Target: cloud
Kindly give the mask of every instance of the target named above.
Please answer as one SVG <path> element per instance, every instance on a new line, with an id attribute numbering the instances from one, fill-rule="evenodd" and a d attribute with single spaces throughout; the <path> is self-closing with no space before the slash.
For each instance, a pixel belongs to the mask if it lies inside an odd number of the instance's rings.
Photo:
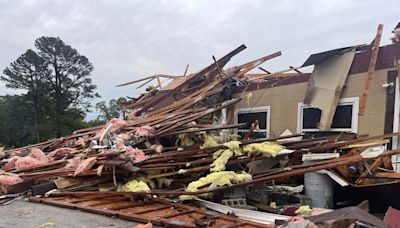
<path id="1" fill-rule="evenodd" d="M 391 29 L 398 23 L 397 1 L 389 0 L 384 2 L 371 0 L 361 1 L 331 0 L 304 1 L 222 0 L 218 1 L 208 0 L 203 1 L 185 0 L 102 1 L 54 0 L 21 1 L 3 0 L 0 4 L 0 68 L 3 69 L 7 66 L 28 48 L 33 48 L 33 41 L 40 36 L 58 36 L 88 58 L 95 67 L 92 76 L 104 101 L 123 96 L 135 96 L 142 92 L 133 86 L 118 88 L 112 86 L 142 77 L 159 73 L 174 74 L 183 74 L 186 64 L 190 64 L 189 71 L 197 71 L 212 62 L 211 56 L 220 57 L 243 43 L 249 48 L 232 59 L 230 65 L 237 64 L 277 51 L 282 51 L 284 55 L 264 64 L 265 68 L 272 70 L 286 69 L 289 65 L 301 65 L 310 54 L 349 45 L 368 43 L 372 40 L 379 22 L 385 24 L 383 43 L 388 44 Z M 4 84 L 0 81 L 0 95 L 17 92 L 12 90 L 5 89 Z"/>

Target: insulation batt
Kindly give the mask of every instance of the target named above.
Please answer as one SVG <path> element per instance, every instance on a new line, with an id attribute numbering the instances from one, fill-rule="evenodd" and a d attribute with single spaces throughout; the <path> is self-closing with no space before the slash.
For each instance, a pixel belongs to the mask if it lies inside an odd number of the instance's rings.
<path id="1" fill-rule="evenodd" d="M 155 144 L 151 146 L 150 149 L 154 150 L 158 153 L 161 153 L 163 149 L 163 146 L 160 144 Z"/>
<path id="2" fill-rule="evenodd" d="M 70 148 L 67 147 L 63 148 L 59 148 L 47 154 L 49 155 L 46 156 L 51 157 L 58 156 L 62 155 L 76 152 L 77 151 L 73 148 Z"/>
<path id="3" fill-rule="evenodd" d="M 96 157 L 91 157 L 86 159 L 81 162 L 80 163 L 76 169 L 74 175 L 75 176 L 89 170 L 95 165 L 96 161 Z"/>
<path id="4" fill-rule="evenodd" d="M 199 188 L 207 185 L 209 184 L 211 185 L 207 188 L 210 190 L 221 186 L 225 186 L 225 185 L 229 186 L 235 183 L 246 182 L 251 181 L 253 177 L 249 174 L 245 172 L 238 174 L 232 171 L 222 171 L 220 172 L 214 172 L 209 174 L 205 177 L 203 177 L 196 181 L 191 182 L 186 189 L 187 192 L 194 192 L 198 191 Z"/>
<path id="5" fill-rule="evenodd" d="M 240 141 L 232 141 L 228 142 L 222 144 L 227 147 L 234 152 L 235 156 L 239 156 L 243 155 L 242 151 L 240 147 L 241 143 Z"/>
<path id="6" fill-rule="evenodd" d="M 92 137 L 91 140 L 95 140 L 100 139 L 101 136 L 105 130 L 108 125 L 112 124 L 112 129 L 111 127 L 110 133 L 114 134 L 115 133 L 119 131 L 121 129 L 129 124 L 127 121 L 121 119 L 115 118 L 112 119 L 104 125 L 105 127 L 98 131 L 95 136 Z"/>
<path id="7" fill-rule="evenodd" d="M 280 152 L 283 148 L 281 145 L 272 142 L 262 143 L 255 143 L 243 146 L 243 151 L 240 146 L 242 142 L 236 141 L 232 141 L 222 144 L 229 148 L 225 150 L 219 150 L 213 153 L 213 158 L 215 159 L 210 170 L 212 172 L 221 171 L 225 170 L 227 162 L 231 157 L 236 156 L 242 156 L 244 153 L 249 155 L 254 154 L 256 155 L 259 154 L 270 157 L 271 156 L 276 156 L 276 154 Z"/>
<path id="8" fill-rule="evenodd" d="M 117 138 L 116 143 L 115 141 L 115 145 L 117 148 L 122 150 L 126 148 L 125 147 L 124 142 L 125 142 L 123 138 Z"/>
<path id="9" fill-rule="evenodd" d="M 3 169 L 4 171 L 8 171 L 16 167 L 15 166 L 16 161 L 21 157 L 17 156 L 14 156 L 10 158 L 8 162 L 4 165 Z"/>
<path id="10" fill-rule="evenodd" d="M 49 160 L 46 155 L 46 154 L 43 153 L 40 149 L 36 148 L 32 148 L 31 151 L 31 156 L 32 156 L 40 161 L 44 161 L 47 162 Z"/>
<path id="11" fill-rule="evenodd" d="M 24 180 L 23 179 L 16 175 L 6 175 L 2 174 L 4 175 L 0 175 L 0 185 L 2 186 L 6 186 L 13 185 L 19 183 L 20 183 Z"/>
<path id="12" fill-rule="evenodd" d="M 40 159 L 29 157 L 31 156 L 27 156 L 25 157 L 20 157 L 15 163 L 15 168 L 18 170 L 22 170 L 30 168 L 36 166 L 40 165 L 45 164 L 48 162 L 44 160 L 38 160 Z"/>
<path id="13" fill-rule="evenodd" d="M 275 157 L 279 152 L 283 150 L 283 148 L 281 145 L 271 142 L 264 142 L 262 143 L 254 143 L 246 145 L 243 146 L 243 152 L 247 153 L 249 155 L 255 154 L 254 155 L 260 154 L 264 156 L 270 156 Z"/>
<path id="14" fill-rule="evenodd" d="M 155 131 L 151 126 L 146 125 L 144 126 L 143 126 L 136 128 L 135 132 L 135 136 L 140 137 L 147 137 L 153 135 Z"/>
<path id="15" fill-rule="evenodd" d="M 115 133 L 119 131 L 121 129 L 129 124 L 127 121 L 121 119 L 115 118 L 111 119 L 106 125 L 107 126 L 110 124 L 112 124 L 112 128 L 110 132 L 111 133 Z"/>
<path id="16" fill-rule="evenodd" d="M 125 146 L 126 153 L 125 151 L 124 155 L 127 155 L 132 161 L 136 163 L 146 160 L 148 158 L 142 150 L 136 148 L 130 147 L 132 146 L 127 146 L 126 148 Z"/>
<path id="17" fill-rule="evenodd" d="M 203 148 L 214 147 L 218 146 L 218 144 L 216 140 L 212 137 L 208 135 L 205 136 L 203 147 L 202 145 Z"/>
<path id="18" fill-rule="evenodd" d="M 141 181 L 133 180 L 128 182 L 123 185 L 118 186 L 117 192 L 135 192 L 146 191 L 150 191 L 150 189 L 148 185 L 145 182 Z"/>
<path id="19" fill-rule="evenodd" d="M 234 152 L 232 150 L 228 149 L 222 152 L 216 160 L 215 159 L 212 165 L 213 167 L 209 170 L 212 172 L 216 172 L 225 170 L 226 166 L 226 164 L 230 158 L 234 155 Z"/>
<path id="20" fill-rule="evenodd" d="M 122 134 L 121 137 L 124 141 L 128 141 L 131 140 L 131 136 L 128 134 Z"/>

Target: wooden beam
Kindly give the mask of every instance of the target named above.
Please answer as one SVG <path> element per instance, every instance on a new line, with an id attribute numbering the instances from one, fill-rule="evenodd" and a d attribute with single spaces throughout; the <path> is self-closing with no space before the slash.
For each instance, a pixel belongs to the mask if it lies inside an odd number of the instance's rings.
<path id="1" fill-rule="evenodd" d="M 361 98 L 359 110 L 359 114 L 360 116 L 364 115 L 365 110 L 372 81 L 373 74 L 375 70 L 375 67 L 379 49 L 380 42 L 383 31 L 383 24 L 379 24 L 378 27 L 376 36 L 374 41 L 374 45 L 371 54 L 370 62 L 369 64 L 367 76 L 365 83 L 363 92 Z"/>
<path id="2" fill-rule="evenodd" d="M 161 74 L 156 74 L 158 75 L 154 75 L 139 79 L 135 80 L 125 83 L 118 85 L 114 86 L 116 87 L 120 87 L 132 84 L 146 80 L 158 78 L 158 77 L 174 79 L 180 76 L 167 75 Z"/>
<path id="3" fill-rule="evenodd" d="M 189 66 L 189 64 L 187 64 L 184 72 L 183 76 L 186 76 Z"/>
<path id="4" fill-rule="evenodd" d="M 400 179 L 400 173 L 383 172 L 376 172 L 373 176 L 373 177 L 378 178 L 393 179 Z"/>

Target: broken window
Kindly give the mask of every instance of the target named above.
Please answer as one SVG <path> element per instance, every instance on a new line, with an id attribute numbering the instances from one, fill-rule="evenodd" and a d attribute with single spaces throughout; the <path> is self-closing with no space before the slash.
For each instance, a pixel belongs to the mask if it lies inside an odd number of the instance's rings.
<path id="1" fill-rule="evenodd" d="M 253 131 L 252 138 L 264 138 L 268 137 L 269 131 L 269 106 L 264 106 L 266 107 L 261 107 L 247 108 L 239 109 L 236 117 L 237 123 L 245 123 L 246 125 L 238 129 L 238 135 L 242 136 L 246 134 L 249 130 L 251 127 L 252 123 L 253 123 L 257 120 L 258 120 L 259 126 L 259 130 L 257 130 Z"/>
<path id="2" fill-rule="evenodd" d="M 357 132 L 358 120 L 358 96 L 353 98 L 344 98 L 340 99 L 339 103 L 336 109 L 331 126 L 331 131 L 348 131 Z M 321 110 L 317 108 L 307 106 L 300 104 L 300 109 L 299 124 L 300 132 L 311 131 L 319 131 L 318 127 L 321 117 Z"/>

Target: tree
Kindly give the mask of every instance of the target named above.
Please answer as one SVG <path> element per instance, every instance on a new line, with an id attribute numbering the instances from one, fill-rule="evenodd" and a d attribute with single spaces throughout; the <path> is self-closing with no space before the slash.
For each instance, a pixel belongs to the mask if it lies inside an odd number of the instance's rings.
<path id="1" fill-rule="evenodd" d="M 10 67 L 6 67 L 3 73 L 6 75 L 1 77 L 1 80 L 5 81 L 8 88 L 19 89 L 23 89 L 28 91 L 28 98 L 29 96 L 33 105 L 33 113 L 35 121 L 35 128 L 38 129 L 39 122 L 39 118 L 40 112 L 39 113 L 40 99 L 46 90 L 46 86 L 44 82 L 44 75 L 48 73 L 45 69 L 43 69 L 44 60 L 38 56 L 36 52 L 30 49 L 29 49 L 12 63 L 11 62 Z M 37 141 L 40 141 L 40 133 L 37 129 L 36 133 L 36 137 Z"/>
<path id="2" fill-rule="evenodd" d="M 118 118 L 122 116 L 123 116 L 123 110 L 121 106 L 121 103 L 125 102 L 127 100 L 124 98 L 119 98 L 118 100 L 112 99 L 107 104 L 106 101 L 98 102 L 95 107 L 96 109 L 100 114 L 97 116 L 96 121 L 99 122 L 104 123 L 109 120 L 113 118 Z"/>
<path id="3" fill-rule="evenodd" d="M 49 37 L 40 37 L 35 42 L 35 46 L 38 50 L 38 54 L 44 62 L 44 67 L 46 72 L 45 79 L 51 88 L 50 95 L 54 101 L 56 114 L 58 118 L 62 115 L 65 110 L 71 107 L 81 107 L 87 112 L 91 106 L 90 101 L 96 97 L 100 97 L 96 92 L 95 94 L 96 87 L 89 76 L 93 70 L 93 66 L 85 56 L 79 54 L 77 50 L 66 44 L 59 38 Z"/>
<path id="4" fill-rule="evenodd" d="M 29 143 L 35 142 L 36 136 L 36 132 L 39 126 L 31 127 L 34 122 L 31 112 L 29 112 L 30 108 L 27 104 L 31 99 L 26 95 L 8 95 L 0 97 L 0 142 L 7 147 L 14 146 L 20 146 L 25 145 Z"/>
<path id="5" fill-rule="evenodd" d="M 27 107 L 27 113 L 35 117 L 34 120 L 37 141 L 53 136 L 47 132 L 59 132 L 54 136 L 59 136 L 71 133 L 75 127 L 86 125 L 83 121 L 86 111 L 90 110 L 91 106 L 90 101 L 99 96 L 95 91 L 97 86 L 92 83 L 90 75 L 93 70 L 93 66 L 86 57 L 80 54 L 77 50 L 66 44 L 60 38 L 50 37 L 41 37 L 35 40 L 36 51 L 29 49 L 9 66 L 3 71 L 3 75 L 0 79 L 6 82 L 6 87 L 28 91 L 19 98 L 25 107 Z M 10 105 L 15 103 L 15 99 L 7 98 L 3 105 Z M 41 131 L 46 132 L 46 137 L 41 137 Z M 32 129 L 32 123 L 25 122 L 31 127 Z M 19 121 L 23 122 L 23 118 Z"/>

